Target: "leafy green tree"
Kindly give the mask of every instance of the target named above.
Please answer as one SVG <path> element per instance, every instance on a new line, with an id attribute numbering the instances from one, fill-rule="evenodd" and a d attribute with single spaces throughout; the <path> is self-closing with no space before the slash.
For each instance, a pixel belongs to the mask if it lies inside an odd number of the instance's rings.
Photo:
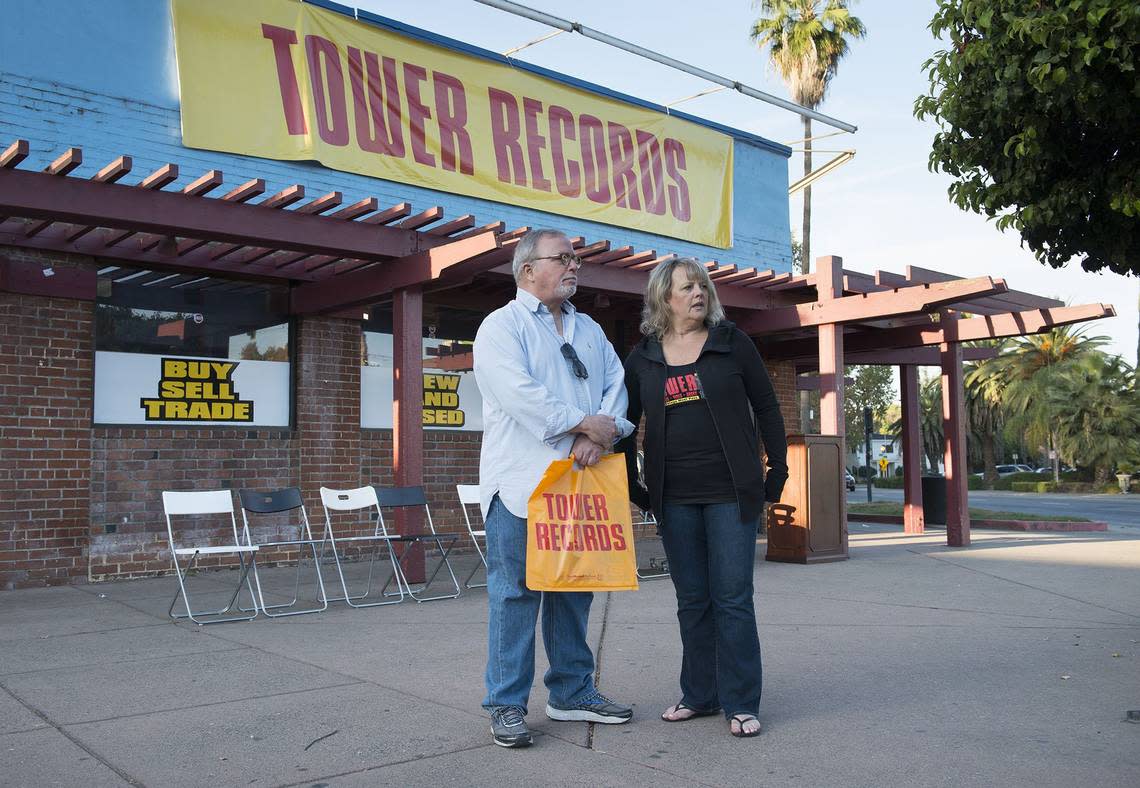
<path id="1" fill-rule="evenodd" d="M 1120 463 L 1130 463 L 1140 456 L 1140 392 L 1136 391 L 1134 372 L 1122 359 L 1096 351 L 1085 355 L 1068 367 L 1066 376 L 1058 387 L 1049 392 L 1050 409 L 1063 415 L 1058 441 L 1061 454 L 1069 461 L 1093 469 L 1095 483 L 1102 484 L 1108 481 L 1111 473 Z"/>
<path id="2" fill-rule="evenodd" d="M 846 433 L 848 447 L 856 451 L 866 440 L 863 412 L 865 407 L 871 407 L 874 424 L 881 422 L 894 398 L 894 368 L 890 366 L 854 366 L 846 368 L 846 376 L 853 378 L 853 383 L 845 388 L 844 404 Z"/>
<path id="3" fill-rule="evenodd" d="M 929 93 L 916 99 L 913 112 L 920 119 L 930 117 L 939 124 L 929 161 L 931 169 L 944 171 L 954 178 L 949 196 L 960 208 L 988 216 L 1000 229 L 1015 228 L 1040 262 L 1057 268 L 1078 257 L 1084 269 L 1140 274 L 1140 135 L 1136 127 L 1140 107 L 1140 4 L 1132 0 L 941 0 L 929 30 L 950 43 L 924 64 L 930 80 Z"/>
<path id="4" fill-rule="evenodd" d="M 808 108 L 815 108 L 823 101 L 831 79 L 836 73 L 839 62 L 848 52 L 848 38 L 862 38 L 867 34 L 863 23 L 849 12 L 847 0 L 760 0 L 762 16 L 752 25 L 751 38 L 762 49 L 767 47 L 771 63 L 776 67 L 795 102 Z M 809 273 L 811 269 L 810 238 L 811 186 L 803 188 L 802 273 Z M 811 118 L 804 117 L 804 176 L 812 171 Z"/>

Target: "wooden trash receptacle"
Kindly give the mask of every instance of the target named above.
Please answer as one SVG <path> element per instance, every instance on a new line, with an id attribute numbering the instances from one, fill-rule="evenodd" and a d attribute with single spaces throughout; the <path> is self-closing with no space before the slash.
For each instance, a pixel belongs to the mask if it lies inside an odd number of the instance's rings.
<path id="1" fill-rule="evenodd" d="M 770 507 L 767 522 L 767 560 L 807 564 L 848 559 L 848 541 L 844 476 L 844 439 L 839 436 L 817 435 L 789 435 L 788 440 L 789 477 L 780 502 Z"/>

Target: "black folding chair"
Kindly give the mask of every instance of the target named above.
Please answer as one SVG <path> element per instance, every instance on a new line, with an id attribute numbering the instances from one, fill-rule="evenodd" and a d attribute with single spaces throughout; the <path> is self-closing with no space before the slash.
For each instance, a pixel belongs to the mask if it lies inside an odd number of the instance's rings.
<path id="1" fill-rule="evenodd" d="M 260 606 L 263 612 L 269 617 L 281 617 L 319 612 L 327 609 L 328 603 L 320 567 L 320 559 L 317 548 L 325 539 L 314 539 L 299 488 L 290 487 L 272 491 L 262 492 L 242 488 L 238 494 L 242 509 L 244 539 L 247 544 L 258 546 L 261 556 L 267 548 L 294 547 L 299 548 L 294 584 L 293 599 L 289 602 L 267 605 L 256 563 L 252 572 Z M 296 526 L 296 538 L 290 538 L 265 541 L 253 538 L 249 515 L 279 515 L 296 511 L 300 513 Z M 311 555 L 316 582 L 319 590 L 319 606 L 296 609 L 306 553 Z M 275 609 L 282 612 L 269 612 Z"/>
<path id="2" fill-rule="evenodd" d="M 377 500 L 379 523 L 379 530 L 393 542 L 404 542 L 405 546 L 396 561 L 400 574 L 398 582 L 402 581 L 407 594 L 418 602 L 457 598 L 462 590 L 447 556 L 459 538 L 459 534 L 438 534 L 435 529 L 423 486 L 394 487 L 388 488 L 373 485 Z M 439 553 L 439 560 L 427 580 L 413 589 L 407 578 L 403 565 L 404 558 L 417 543 L 426 547 L 434 546 Z M 383 509 L 422 507 L 430 533 L 400 535 L 388 529 L 384 520 Z M 422 595 L 445 566 L 453 584 L 454 593 L 426 597 Z"/>

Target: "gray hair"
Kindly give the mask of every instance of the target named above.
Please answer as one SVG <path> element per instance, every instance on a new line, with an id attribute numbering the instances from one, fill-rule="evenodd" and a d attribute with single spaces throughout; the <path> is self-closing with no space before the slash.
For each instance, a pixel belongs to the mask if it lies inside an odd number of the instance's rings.
<path id="1" fill-rule="evenodd" d="M 516 245 L 512 259 L 512 273 L 517 284 L 520 280 L 523 266 L 536 258 L 537 254 L 537 245 L 543 238 L 569 238 L 563 231 L 552 229 L 534 229 L 523 235 Z"/>
<path id="2" fill-rule="evenodd" d="M 704 322 L 707 327 L 713 327 L 725 319 L 725 314 L 717 295 L 715 287 L 704 265 L 694 258 L 688 257 L 678 257 L 660 263 L 651 273 L 646 289 L 640 326 L 641 333 L 646 336 L 652 336 L 660 340 L 671 328 L 671 311 L 668 304 L 671 293 L 674 269 L 683 268 L 688 274 L 689 278 L 707 287 L 707 310 Z"/>

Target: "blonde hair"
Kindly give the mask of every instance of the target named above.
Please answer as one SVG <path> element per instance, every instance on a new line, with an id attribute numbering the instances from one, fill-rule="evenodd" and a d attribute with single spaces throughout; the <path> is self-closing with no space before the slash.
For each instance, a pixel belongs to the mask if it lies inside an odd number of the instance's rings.
<path id="1" fill-rule="evenodd" d="M 707 309 L 704 322 L 707 327 L 715 326 L 726 317 L 717 295 L 715 287 L 704 266 L 696 258 L 686 257 L 678 257 L 661 263 L 652 271 L 646 289 L 640 326 L 641 333 L 646 336 L 652 336 L 660 340 L 670 330 L 672 314 L 668 303 L 671 293 L 674 269 L 682 268 L 687 272 L 689 279 L 704 285 L 707 289 Z"/>

